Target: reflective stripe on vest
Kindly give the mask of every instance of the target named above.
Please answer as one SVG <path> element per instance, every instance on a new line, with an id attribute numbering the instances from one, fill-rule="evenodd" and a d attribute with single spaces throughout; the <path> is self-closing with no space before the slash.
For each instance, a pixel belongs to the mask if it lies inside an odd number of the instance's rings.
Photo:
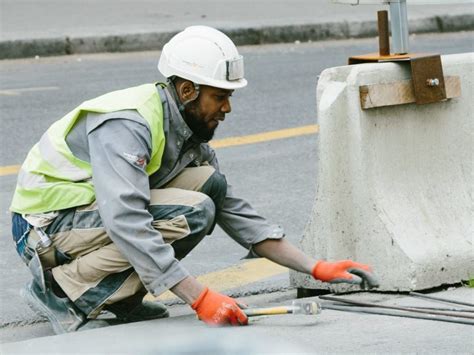
<path id="1" fill-rule="evenodd" d="M 19 172 L 17 185 L 10 210 L 19 213 L 39 213 L 64 209 L 92 203 L 95 199 L 95 193 L 92 182 L 92 169 L 90 163 L 79 159 L 72 154 L 66 142 L 66 137 L 83 113 L 91 112 L 106 113 L 124 110 L 136 110 L 147 122 L 151 133 L 152 145 L 151 158 L 147 165 L 146 170 L 149 176 L 159 169 L 165 145 L 163 127 L 163 113 L 161 101 L 155 84 L 146 84 L 136 87 L 112 92 L 85 102 L 62 118 L 51 125 L 38 142 L 30 151 Z"/>

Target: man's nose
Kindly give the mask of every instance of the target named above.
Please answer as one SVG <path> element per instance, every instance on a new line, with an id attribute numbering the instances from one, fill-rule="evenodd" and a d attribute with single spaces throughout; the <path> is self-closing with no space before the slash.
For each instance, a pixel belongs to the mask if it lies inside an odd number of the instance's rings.
<path id="1" fill-rule="evenodd" d="M 229 99 L 228 98 L 221 108 L 221 112 L 226 113 L 226 114 L 231 112 L 231 104 Z"/>

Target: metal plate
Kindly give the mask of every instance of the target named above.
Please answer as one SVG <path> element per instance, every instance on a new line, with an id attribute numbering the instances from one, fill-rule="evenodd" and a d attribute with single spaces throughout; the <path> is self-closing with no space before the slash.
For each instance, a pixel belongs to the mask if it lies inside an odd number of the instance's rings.
<path id="1" fill-rule="evenodd" d="M 426 104 L 446 100 L 446 91 L 440 55 L 436 54 L 422 53 L 412 53 L 400 55 L 394 55 L 382 56 L 378 53 L 364 54 L 366 55 L 351 56 L 349 59 L 349 65 L 365 63 L 384 62 L 401 62 L 410 63 L 415 100 L 416 104 Z"/>
<path id="2" fill-rule="evenodd" d="M 446 99 L 446 91 L 440 55 L 431 55 L 433 56 L 417 57 L 411 58 L 411 65 L 412 79 L 416 101 L 417 104 L 426 104 L 441 101 Z"/>

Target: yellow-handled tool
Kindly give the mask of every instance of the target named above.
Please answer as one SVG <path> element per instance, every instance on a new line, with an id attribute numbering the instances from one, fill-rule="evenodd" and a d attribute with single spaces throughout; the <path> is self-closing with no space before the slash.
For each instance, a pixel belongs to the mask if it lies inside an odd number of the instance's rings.
<path id="1" fill-rule="evenodd" d="M 248 317 L 270 315 L 294 314 L 295 315 L 315 315 L 321 313 L 321 306 L 316 302 L 311 302 L 293 301 L 292 305 L 284 306 L 269 307 L 259 308 L 246 308 L 242 310 Z"/>

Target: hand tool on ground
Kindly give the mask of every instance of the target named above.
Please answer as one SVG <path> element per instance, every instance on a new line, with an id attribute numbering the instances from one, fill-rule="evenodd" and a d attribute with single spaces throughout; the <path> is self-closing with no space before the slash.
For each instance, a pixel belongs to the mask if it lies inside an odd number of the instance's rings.
<path id="1" fill-rule="evenodd" d="M 248 317 L 270 315 L 294 314 L 295 315 L 315 315 L 320 313 L 321 309 L 320 305 L 316 302 L 311 302 L 293 301 L 291 305 L 287 305 L 271 307 L 257 308 L 246 308 L 242 310 Z"/>
<path id="2" fill-rule="evenodd" d="M 338 297 L 326 296 L 319 296 L 320 299 L 344 303 L 352 305 L 352 307 L 334 304 L 322 304 L 322 309 L 329 309 L 343 311 L 368 313 L 411 318 L 434 320 L 465 324 L 474 325 L 474 315 L 457 313 L 455 312 L 432 311 L 421 309 L 417 309 L 406 307 L 392 306 L 372 303 L 352 300 Z"/>

